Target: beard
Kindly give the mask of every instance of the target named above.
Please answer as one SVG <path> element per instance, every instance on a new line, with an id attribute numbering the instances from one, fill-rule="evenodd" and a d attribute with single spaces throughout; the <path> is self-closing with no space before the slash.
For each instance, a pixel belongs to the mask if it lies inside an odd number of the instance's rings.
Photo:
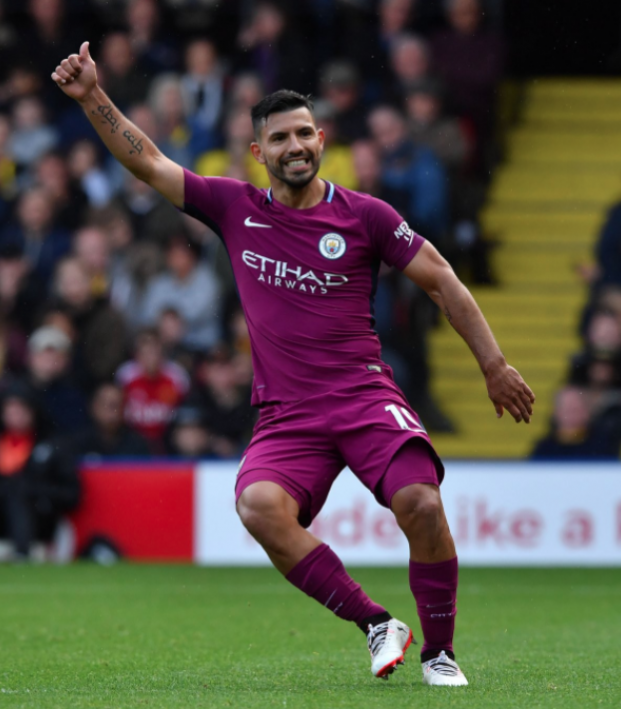
<path id="1" fill-rule="evenodd" d="M 285 162 L 273 163 L 266 162 L 266 167 L 271 174 L 289 187 L 295 189 L 302 189 L 308 185 L 316 176 L 320 167 L 320 159 L 310 155 L 302 156 L 309 161 L 308 169 L 299 174 L 293 174 L 287 175 L 286 170 L 286 166 Z"/>

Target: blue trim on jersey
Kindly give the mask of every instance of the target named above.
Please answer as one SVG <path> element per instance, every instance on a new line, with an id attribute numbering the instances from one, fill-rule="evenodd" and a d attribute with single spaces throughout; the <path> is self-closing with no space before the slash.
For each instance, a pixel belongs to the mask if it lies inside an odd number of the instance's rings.
<path id="1" fill-rule="evenodd" d="M 273 199 L 272 194 L 272 189 L 271 186 L 268 190 L 267 195 L 266 197 L 269 203 L 272 203 Z"/>
<path id="2" fill-rule="evenodd" d="M 335 189 L 335 187 L 333 183 L 326 181 L 327 183 L 330 187 L 328 195 L 326 201 L 331 204 L 334 195 Z"/>

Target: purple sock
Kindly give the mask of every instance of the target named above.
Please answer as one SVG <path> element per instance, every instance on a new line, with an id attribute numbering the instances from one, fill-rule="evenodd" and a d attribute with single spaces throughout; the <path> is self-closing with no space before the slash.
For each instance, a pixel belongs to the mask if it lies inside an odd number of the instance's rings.
<path id="1" fill-rule="evenodd" d="M 285 577 L 289 582 L 336 614 L 340 618 L 360 624 L 364 620 L 375 615 L 386 613 L 385 609 L 372 601 L 347 573 L 341 561 L 328 545 L 321 544 L 300 561 Z"/>
<path id="2" fill-rule="evenodd" d="M 456 610 L 456 597 L 458 581 L 458 563 L 456 557 L 447 561 L 428 564 L 410 561 L 409 570 L 410 587 L 415 598 L 424 637 L 424 642 L 421 653 L 424 659 L 427 654 L 433 656 L 443 650 L 453 653 L 453 638 Z"/>

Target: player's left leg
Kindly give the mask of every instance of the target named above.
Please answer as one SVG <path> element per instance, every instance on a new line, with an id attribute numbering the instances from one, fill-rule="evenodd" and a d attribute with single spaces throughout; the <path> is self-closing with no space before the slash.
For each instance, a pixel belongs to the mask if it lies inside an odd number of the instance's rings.
<path id="1" fill-rule="evenodd" d="M 410 552 L 409 581 L 415 599 L 424 637 L 421 656 L 424 683 L 443 686 L 459 686 L 467 684 L 467 680 L 456 663 L 453 648 L 458 576 L 458 563 L 454 544 L 445 515 L 438 485 L 431 483 L 411 482 L 418 474 L 422 480 L 430 478 L 435 469 L 436 462 L 427 443 L 421 440 L 406 445 L 394 456 L 382 482 L 383 496 L 389 503 L 398 523 L 408 540 Z"/>
<path id="2" fill-rule="evenodd" d="M 392 617 L 383 606 L 377 605 L 349 575 L 338 557 L 331 548 L 309 532 L 299 522 L 300 512 L 304 509 L 306 518 L 310 516 L 305 508 L 305 500 L 286 475 L 278 474 L 273 470 L 254 470 L 238 487 L 237 511 L 245 527 L 264 549 L 274 565 L 292 585 L 320 603 L 342 619 L 356 623 L 368 637 L 369 648 L 372 658 L 372 671 L 375 676 L 387 678 L 398 664 L 403 664 L 403 656 L 413 638 L 409 628 Z"/>

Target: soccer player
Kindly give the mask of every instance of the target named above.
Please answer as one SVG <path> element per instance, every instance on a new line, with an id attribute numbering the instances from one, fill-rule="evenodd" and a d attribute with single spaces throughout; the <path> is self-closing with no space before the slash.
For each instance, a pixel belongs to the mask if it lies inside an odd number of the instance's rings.
<path id="1" fill-rule="evenodd" d="M 61 61 L 51 77 L 61 89 L 78 102 L 110 151 L 125 167 L 187 213 L 209 225 L 221 236 L 229 253 L 251 337 L 254 372 L 252 403 L 260 408 L 260 418 L 240 466 L 236 484 L 237 510 L 243 523 L 287 580 L 343 619 L 356 623 L 367 636 L 373 675 L 386 678 L 401 663 L 413 637 L 411 630 L 373 600 L 352 580 L 333 551 L 305 529 L 320 510 L 337 475 L 347 465 L 383 506 L 391 508 L 410 545 L 409 579 L 424 634 L 421 658 L 425 684 L 451 686 L 468 684 L 454 658 L 453 639 L 458 574 L 456 553 L 438 490 L 445 471 L 419 419 L 393 381 L 391 370 L 381 361 L 379 341 L 373 329 L 373 297 L 379 262 L 398 268 L 430 295 L 471 349 L 480 366 L 498 417 L 506 409 L 517 422 L 529 422 L 535 397 L 516 370 L 507 364 L 478 306 L 444 259 L 386 203 L 318 179 L 324 135 L 315 123 L 309 99 L 286 89 L 267 96 L 251 109 L 256 138 L 249 148 L 257 161 L 266 167 L 272 188 L 265 191 L 234 179 L 199 177 L 166 158 L 149 139 L 117 109 L 97 83 L 96 68 L 85 41 L 78 52 Z"/>

